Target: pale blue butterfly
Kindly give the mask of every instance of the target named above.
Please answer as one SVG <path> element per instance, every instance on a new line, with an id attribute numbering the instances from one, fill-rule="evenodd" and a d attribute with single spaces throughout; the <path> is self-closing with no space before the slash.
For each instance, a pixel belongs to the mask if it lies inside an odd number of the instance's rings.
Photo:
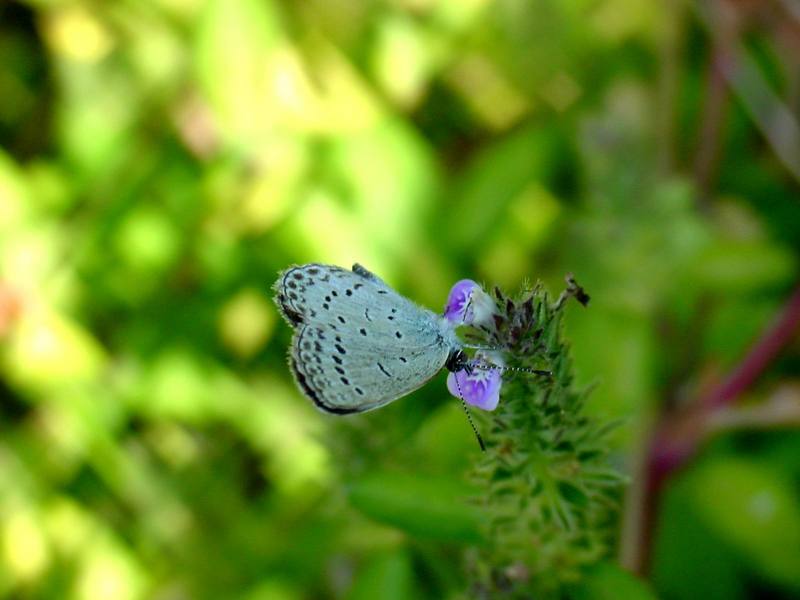
<path id="1" fill-rule="evenodd" d="M 289 268 L 281 273 L 275 286 L 277 303 L 286 319 L 296 329 L 289 355 L 290 366 L 300 389 L 323 411 L 338 414 L 358 413 L 378 408 L 421 387 L 444 367 L 453 372 L 463 370 L 469 361 L 455 332 L 455 325 L 444 317 L 417 305 L 396 292 L 375 275 L 356 263 L 351 272 L 337 266 L 308 264 Z"/>
<path id="2" fill-rule="evenodd" d="M 461 377 L 448 380 L 448 388 L 455 387 L 466 411 L 465 397 L 459 380 L 469 384 L 467 400 L 472 404 L 486 408 L 487 395 L 499 395 L 500 372 L 504 367 L 470 359 L 464 351 L 465 346 L 456 335 L 456 327 L 474 319 L 476 310 L 469 308 L 473 294 L 479 293 L 488 298 L 473 281 L 465 280 L 454 286 L 444 317 L 417 305 L 396 292 L 375 275 L 357 263 L 351 271 L 336 266 L 317 264 L 291 266 L 280 273 L 275 286 L 277 305 L 295 332 L 289 354 L 289 364 L 299 388 L 322 411 L 341 415 L 364 412 L 381 407 L 418 389 L 444 368 Z M 474 368 L 495 370 L 491 377 L 481 377 L 471 382 L 462 375 L 471 376 Z M 466 410 L 471 425 L 483 449 L 483 442 Z M 527 369 L 513 369 L 541 374 L 546 372 Z M 492 409 L 498 403 L 495 397 L 490 403 Z"/>

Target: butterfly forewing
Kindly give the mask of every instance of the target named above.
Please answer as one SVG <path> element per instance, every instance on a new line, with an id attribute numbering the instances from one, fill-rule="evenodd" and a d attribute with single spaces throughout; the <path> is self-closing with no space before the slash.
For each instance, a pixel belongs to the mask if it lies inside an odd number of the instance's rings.
<path id="1" fill-rule="evenodd" d="M 296 329 L 290 352 L 290 364 L 301 389 L 323 410 L 336 413 L 362 412 L 380 407 L 420 387 L 440 370 L 446 361 L 451 349 L 441 334 L 438 316 L 401 296 L 372 274 L 357 265 L 353 271 L 325 265 L 305 265 L 290 268 L 282 273 L 276 285 L 278 303 L 287 319 Z"/>

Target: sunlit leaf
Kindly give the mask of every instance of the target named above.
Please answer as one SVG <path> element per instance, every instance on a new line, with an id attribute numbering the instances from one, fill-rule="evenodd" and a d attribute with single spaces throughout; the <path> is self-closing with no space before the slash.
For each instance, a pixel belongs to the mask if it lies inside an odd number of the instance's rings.
<path id="1" fill-rule="evenodd" d="M 229 300 L 221 309 L 218 323 L 219 332 L 224 344 L 235 354 L 244 358 L 248 358 L 258 351 L 268 339 L 276 323 L 277 315 L 262 293 L 251 289 L 241 291 Z"/>
<path id="2" fill-rule="evenodd" d="M 98 376 L 106 360 L 105 353 L 91 333 L 74 321 L 63 315 L 43 309 L 24 313 L 14 331 L 5 356 L 6 367 L 12 379 L 20 385 L 34 389 L 74 382 L 87 382 Z"/>

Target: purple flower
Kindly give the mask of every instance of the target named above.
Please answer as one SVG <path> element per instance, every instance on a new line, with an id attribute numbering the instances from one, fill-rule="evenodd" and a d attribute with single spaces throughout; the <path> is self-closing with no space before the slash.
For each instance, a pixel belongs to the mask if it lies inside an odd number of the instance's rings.
<path id="1" fill-rule="evenodd" d="M 474 289 L 478 288 L 478 284 L 467 278 L 456 283 L 451 289 L 445 307 L 444 315 L 450 322 L 462 324 L 466 324 L 470 323 L 473 316 L 473 311 L 471 307 L 470 298 Z"/>
<path id="2" fill-rule="evenodd" d="M 502 378 L 500 369 L 487 369 L 473 368 L 471 374 L 464 370 L 449 374 L 447 380 L 448 391 L 457 398 L 462 398 L 469 404 L 488 411 L 494 410 L 498 406 Z"/>
<path id="3" fill-rule="evenodd" d="M 501 369 L 487 368 L 493 365 L 502 367 L 503 363 L 498 356 L 488 356 L 484 351 L 478 351 L 474 357 L 478 360 L 471 361 L 472 368 L 459 371 L 448 375 L 447 383 L 448 391 L 457 398 L 463 398 L 469 404 L 490 411 L 497 407 L 502 383 L 502 374 Z"/>
<path id="4" fill-rule="evenodd" d="M 485 293 L 477 283 L 467 278 L 458 282 L 451 288 L 445 307 L 444 315 L 447 320 L 457 325 L 482 325 L 486 327 L 494 328 L 495 324 L 496 305 L 493 299 Z M 486 410 L 494 410 L 498 404 L 502 379 L 500 369 L 472 368 L 448 374 L 447 384 L 449 392 L 456 397 L 464 399 L 467 403 Z M 479 365 L 503 365 L 499 357 L 488 360 L 484 353 L 479 351 L 474 362 Z"/>
<path id="5" fill-rule="evenodd" d="M 465 279 L 458 282 L 451 288 L 445 308 L 444 315 L 450 322 L 462 325 L 483 325 L 494 328 L 495 302 L 490 298 L 475 281 Z"/>

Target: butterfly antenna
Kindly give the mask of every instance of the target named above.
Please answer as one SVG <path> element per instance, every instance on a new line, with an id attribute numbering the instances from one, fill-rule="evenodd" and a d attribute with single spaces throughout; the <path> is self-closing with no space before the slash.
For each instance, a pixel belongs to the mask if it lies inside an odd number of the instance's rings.
<path id="1" fill-rule="evenodd" d="M 469 423 L 475 435 L 480 447 L 481 451 L 485 452 L 486 450 L 484 442 L 475 425 L 468 407 L 463 396 L 458 378 L 454 376 L 459 393 L 459 398 L 466 415 Z"/>
<path id="2" fill-rule="evenodd" d="M 465 343 L 461 345 L 465 348 L 480 350 L 488 350 L 493 351 L 502 350 L 501 346 L 491 346 Z"/>
<path id="3" fill-rule="evenodd" d="M 474 368 L 485 370 L 496 370 L 528 373 L 541 376 L 550 377 L 553 375 L 552 371 L 548 370 L 533 369 L 524 367 L 512 367 L 496 365 L 491 363 L 483 362 L 477 362 L 471 365 Z"/>

